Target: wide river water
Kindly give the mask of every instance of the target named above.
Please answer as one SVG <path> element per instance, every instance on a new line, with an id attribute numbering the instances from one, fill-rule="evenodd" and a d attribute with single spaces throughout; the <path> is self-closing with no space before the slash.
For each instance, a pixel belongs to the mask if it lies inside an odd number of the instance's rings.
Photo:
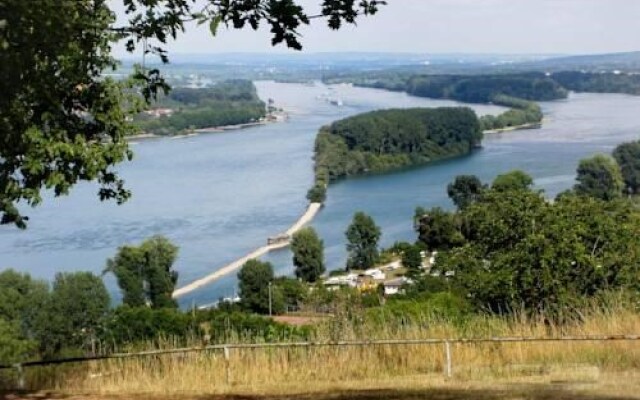
<path id="1" fill-rule="evenodd" d="M 20 231 L 11 226 L 0 226 L 0 269 L 13 268 L 50 280 L 57 271 L 91 270 L 99 274 L 120 245 L 138 242 L 154 234 L 166 235 L 181 248 L 176 267 L 180 273 L 180 285 L 199 278 L 264 244 L 268 236 L 284 231 L 302 214 L 307 204 L 305 193 L 313 181 L 312 154 L 315 135 L 322 125 L 353 114 L 380 108 L 450 106 L 458 103 L 412 97 L 404 94 L 345 86 L 328 87 L 268 82 L 256 82 L 262 99 L 272 98 L 290 113 L 289 121 L 237 131 L 188 137 L 147 140 L 132 144 L 136 159 L 118 168 L 134 197 L 123 206 L 98 201 L 94 184 L 80 184 L 70 196 L 54 200 L 46 199 L 41 207 L 26 210 L 31 218 L 28 230 Z M 514 132 L 486 137 L 482 148 L 469 156 L 399 172 L 344 180 L 330 186 L 326 205 L 312 224 L 324 239 L 328 268 L 343 267 L 346 257 L 344 233 L 354 213 L 360 210 L 372 215 L 383 231 L 382 245 L 387 246 L 398 240 L 414 240 L 412 217 L 416 206 L 452 206 L 446 195 L 446 185 L 458 174 L 475 174 L 486 181 L 510 169 L 523 169 L 533 176 L 536 184 L 551 196 L 573 185 L 578 159 L 599 152 L 610 153 L 617 143 L 640 138 L 640 97 L 622 95 L 572 94 L 568 100 L 542 103 L 546 118 L 543 129 Z M 180 299 L 182 305 L 210 303 L 223 296 L 234 295 L 237 277 L 233 274 Z M 279 274 L 292 273 L 291 253 L 286 249 L 267 255 Z M 333 106 L 318 97 L 326 94 L 344 100 L 344 107 Z M 472 106 L 479 114 L 498 113 L 503 109 L 490 106 Z M 116 295 L 115 279 L 107 276 L 108 288 Z"/>

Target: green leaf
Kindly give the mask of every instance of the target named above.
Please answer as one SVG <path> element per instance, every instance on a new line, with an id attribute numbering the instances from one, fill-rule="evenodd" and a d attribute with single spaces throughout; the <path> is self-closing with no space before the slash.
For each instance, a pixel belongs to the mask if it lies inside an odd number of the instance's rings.
<path id="1" fill-rule="evenodd" d="M 222 20 L 221 16 L 215 16 L 211 21 L 209 26 L 212 36 L 216 36 L 219 25 Z"/>

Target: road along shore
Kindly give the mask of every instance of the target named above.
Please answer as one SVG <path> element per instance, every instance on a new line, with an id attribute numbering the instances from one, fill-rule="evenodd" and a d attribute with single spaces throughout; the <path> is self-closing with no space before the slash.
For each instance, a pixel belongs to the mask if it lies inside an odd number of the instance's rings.
<path id="1" fill-rule="evenodd" d="M 228 264 L 208 275 L 192 282 L 175 290 L 172 294 L 173 298 L 178 298 L 214 282 L 222 277 L 227 275 L 239 269 L 248 261 L 263 256 L 269 252 L 289 246 L 290 241 L 285 241 L 277 243 L 265 245 L 234 261 Z M 290 237 L 311 221 L 315 217 L 322 207 L 322 203 L 310 203 L 306 211 L 285 233 Z"/>

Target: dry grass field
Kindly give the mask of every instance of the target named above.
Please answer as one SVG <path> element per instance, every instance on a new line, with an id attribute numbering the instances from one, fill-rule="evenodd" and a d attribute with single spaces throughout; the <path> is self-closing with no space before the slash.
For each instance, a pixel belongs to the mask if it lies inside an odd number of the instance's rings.
<path id="1" fill-rule="evenodd" d="M 215 350 L 97 361 L 48 367 L 33 367 L 26 370 L 27 397 L 41 396 L 45 393 L 64 398 L 207 399 L 245 398 L 250 399 L 306 398 L 315 399 L 485 399 L 500 398 L 527 399 L 591 399 L 640 398 L 640 341 L 464 343 L 451 344 L 452 378 L 445 378 L 445 353 L 443 344 L 377 345 L 350 347 L 320 347 L 231 349 L 227 360 L 221 350 Z M 640 333 L 640 314 L 620 308 L 583 314 L 580 320 L 556 326 L 543 321 L 519 318 L 478 317 L 463 324 L 432 320 L 400 327 L 396 325 L 383 327 L 344 323 L 337 327 L 333 323 L 318 327 L 317 341 L 332 341 L 338 328 L 341 340 L 495 337 L 554 337 L 570 335 L 614 335 Z"/>

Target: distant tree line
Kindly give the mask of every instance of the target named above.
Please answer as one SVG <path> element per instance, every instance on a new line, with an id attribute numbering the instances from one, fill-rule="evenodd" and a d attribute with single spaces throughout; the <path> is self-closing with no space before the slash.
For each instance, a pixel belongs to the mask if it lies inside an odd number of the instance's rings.
<path id="1" fill-rule="evenodd" d="M 564 71 L 552 73 L 551 78 L 567 89 L 578 92 L 605 93 L 622 93 L 636 95 L 640 95 L 640 75 L 624 73 L 601 72 Z"/>
<path id="2" fill-rule="evenodd" d="M 543 73 L 523 73 L 521 74 L 470 75 L 418 75 L 408 77 L 403 90 L 412 95 L 423 97 L 449 99 L 471 103 L 490 103 L 511 108 L 498 116 L 488 115 L 481 118 L 482 130 L 492 130 L 540 123 L 543 118 L 542 109 L 533 101 L 545 101 L 566 98 L 567 91 Z M 392 79 L 393 89 L 397 89 L 397 80 Z M 386 86 L 376 81 L 375 87 Z"/>
<path id="3" fill-rule="evenodd" d="M 534 72 L 504 73 L 469 75 L 418 74 L 392 70 L 377 72 L 336 74 L 324 76 L 324 81 L 328 83 L 350 82 L 359 86 L 376 88 L 394 91 L 404 91 L 415 96 L 435 98 L 443 98 L 474 103 L 489 103 L 495 95 L 504 95 L 532 101 L 546 101 L 567 98 L 568 91 L 602 93 L 621 93 L 640 95 L 640 75 L 621 72 L 590 72 L 570 70 L 550 73 Z"/>
<path id="4" fill-rule="evenodd" d="M 136 122 L 143 131 L 160 135 L 173 135 L 189 130 L 241 124 L 256 121 L 266 116 L 266 105 L 258 96 L 254 84 L 247 80 L 229 80 L 220 82 L 209 88 L 175 88 L 166 96 L 161 98 L 153 107 L 162 108 L 169 108 L 173 110 L 173 114 L 156 117 L 143 113 L 136 118 Z"/>
<path id="5" fill-rule="evenodd" d="M 420 75 L 412 76 L 407 80 L 405 92 L 420 97 L 443 98 L 472 103 L 487 103 L 492 102 L 495 96 L 500 95 L 533 101 L 545 101 L 566 98 L 568 92 L 556 82 L 542 73 L 524 73 L 520 74 L 470 75 Z"/>
<path id="6" fill-rule="evenodd" d="M 165 98 L 167 98 L 178 103 L 189 105 L 201 105 L 206 104 L 212 101 L 259 101 L 256 88 L 251 80 L 237 79 L 219 81 L 211 87 L 201 88 L 177 87 L 172 89 Z M 162 104 L 162 99 L 159 103 Z"/>
<path id="7" fill-rule="evenodd" d="M 495 97 L 500 95 L 532 101 L 546 101 L 567 98 L 567 90 L 554 80 L 543 73 L 534 72 L 526 73 L 478 75 L 443 75 L 409 74 L 402 72 L 389 71 L 377 74 L 361 74 L 331 77 L 326 77 L 325 81 L 329 83 L 340 82 L 351 82 L 358 86 L 377 88 L 398 91 L 403 91 L 415 96 L 443 99 L 448 99 L 471 103 L 491 103 Z"/>
<path id="8" fill-rule="evenodd" d="M 623 93 L 640 95 L 640 75 L 623 73 L 601 72 L 564 71 L 548 74 L 539 72 L 486 74 L 476 75 L 423 75 L 390 70 L 376 73 L 328 76 L 324 78 L 327 83 L 351 82 L 358 86 L 376 88 L 394 91 L 403 91 L 415 96 L 442 99 L 448 99 L 471 103 L 490 103 L 511 108 L 499 116 L 488 115 L 481 118 L 482 130 L 494 130 L 522 126 L 534 126 L 542 121 L 543 114 L 539 105 L 534 101 L 547 101 L 567 98 L 568 91 L 610 93 Z"/>

